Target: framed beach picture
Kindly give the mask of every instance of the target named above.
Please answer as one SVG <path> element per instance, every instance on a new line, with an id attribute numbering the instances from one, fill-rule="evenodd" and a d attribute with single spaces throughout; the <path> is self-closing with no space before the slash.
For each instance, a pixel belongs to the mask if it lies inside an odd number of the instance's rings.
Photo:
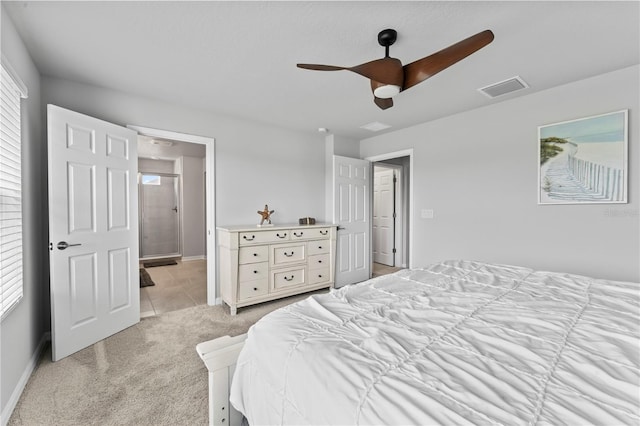
<path id="1" fill-rule="evenodd" d="M 628 109 L 615 112 L 568 121 L 538 127 L 539 150 L 538 197 L 538 204 L 623 203 L 627 202 Z"/>

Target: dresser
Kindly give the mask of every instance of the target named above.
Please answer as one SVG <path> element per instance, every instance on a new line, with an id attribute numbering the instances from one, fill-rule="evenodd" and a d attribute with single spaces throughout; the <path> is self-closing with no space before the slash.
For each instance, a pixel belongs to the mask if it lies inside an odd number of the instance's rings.
<path id="1" fill-rule="evenodd" d="M 323 288 L 333 287 L 335 272 L 336 225 L 324 224 L 314 225 L 291 225 L 262 227 L 248 226 L 218 227 L 220 286 L 222 300 L 230 307 L 231 314 L 235 315 L 238 308 Z"/>

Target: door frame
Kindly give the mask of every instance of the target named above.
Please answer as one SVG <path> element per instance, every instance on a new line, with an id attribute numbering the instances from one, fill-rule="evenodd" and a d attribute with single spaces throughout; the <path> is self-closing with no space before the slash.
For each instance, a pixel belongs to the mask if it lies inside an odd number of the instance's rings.
<path id="1" fill-rule="evenodd" d="M 414 254 L 413 243 L 413 235 L 412 231 L 414 227 L 413 200 L 414 188 L 413 182 L 414 171 L 414 148 L 391 152 L 370 156 L 364 158 L 372 163 L 371 174 L 373 174 L 373 163 L 401 157 L 409 157 L 409 196 L 407 202 L 409 213 L 409 221 L 407 229 L 406 237 L 408 241 L 409 252 L 407 257 L 408 263 L 405 267 L 409 268 L 413 267 L 414 263 L 413 258 Z M 370 202 L 370 215 L 373 215 L 373 187 L 371 187 Z M 373 271 L 373 246 L 370 241 L 370 253 L 371 271 Z M 373 221 L 371 216 L 371 228 Z"/>
<path id="2" fill-rule="evenodd" d="M 205 145 L 206 152 L 205 157 L 205 163 L 206 183 L 205 187 L 206 197 L 206 238 L 207 292 L 207 304 L 211 306 L 216 305 L 222 301 L 217 299 L 216 289 L 216 256 L 215 211 L 215 162 L 214 153 L 215 139 L 208 137 L 182 133 L 133 125 L 127 125 L 127 127 L 138 132 L 139 135 Z"/>

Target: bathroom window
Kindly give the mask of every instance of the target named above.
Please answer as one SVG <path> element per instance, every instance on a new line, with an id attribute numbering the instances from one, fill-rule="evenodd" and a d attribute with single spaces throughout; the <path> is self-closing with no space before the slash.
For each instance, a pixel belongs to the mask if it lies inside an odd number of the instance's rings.
<path id="1" fill-rule="evenodd" d="M 156 175 L 148 175 L 144 174 L 146 175 L 142 175 L 142 184 L 145 185 L 161 185 L 161 177 Z"/>

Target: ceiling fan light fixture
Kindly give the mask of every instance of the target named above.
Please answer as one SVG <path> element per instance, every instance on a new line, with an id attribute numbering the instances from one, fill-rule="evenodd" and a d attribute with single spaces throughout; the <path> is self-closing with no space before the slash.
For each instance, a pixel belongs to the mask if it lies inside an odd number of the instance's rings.
<path id="1" fill-rule="evenodd" d="M 400 93 L 401 87 L 397 85 L 382 85 L 374 89 L 374 95 L 379 98 L 384 99 L 392 98 L 394 96 Z"/>

